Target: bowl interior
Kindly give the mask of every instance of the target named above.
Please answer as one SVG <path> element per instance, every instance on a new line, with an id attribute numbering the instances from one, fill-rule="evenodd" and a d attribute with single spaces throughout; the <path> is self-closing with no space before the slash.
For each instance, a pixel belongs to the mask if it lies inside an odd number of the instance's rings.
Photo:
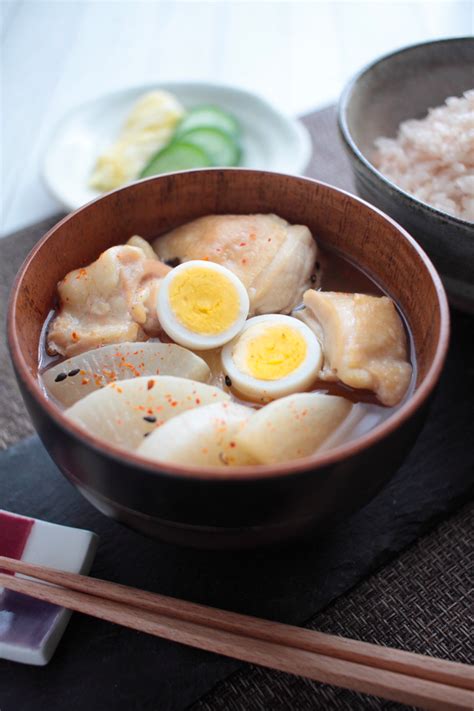
<path id="1" fill-rule="evenodd" d="M 319 243 L 343 254 L 373 277 L 396 302 L 406 319 L 413 338 L 417 368 L 417 389 L 424 388 L 418 402 L 425 398 L 435 384 L 444 360 L 449 330 L 449 318 L 444 291 L 438 276 L 425 254 L 397 224 L 378 210 L 339 190 L 312 180 L 284 175 L 239 169 L 215 169 L 187 172 L 148 179 L 111 193 L 79 210 L 58 223 L 30 254 L 19 273 L 12 295 L 9 322 L 10 345 L 15 367 L 23 384 L 41 405 L 51 410 L 37 383 L 38 347 L 44 321 L 54 303 L 57 283 L 68 271 L 88 264 L 106 248 L 124 242 L 134 233 L 150 238 L 199 216 L 214 213 L 276 213 L 290 222 L 306 224 Z M 403 406 L 402 412 L 417 406 L 417 402 Z"/>
<path id="2" fill-rule="evenodd" d="M 400 122 L 413 118 L 423 118 L 429 108 L 442 105 L 448 96 L 461 96 L 465 91 L 474 88 L 473 70 L 474 62 L 474 38 L 460 38 L 413 46 L 390 55 L 372 65 L 361 73 L 349 88 L 345 108 L 345 117 L 349 131 L 358 148 L 369 161 L 374 147 L 374 141 L 378 136 L 395 137 Z"/>

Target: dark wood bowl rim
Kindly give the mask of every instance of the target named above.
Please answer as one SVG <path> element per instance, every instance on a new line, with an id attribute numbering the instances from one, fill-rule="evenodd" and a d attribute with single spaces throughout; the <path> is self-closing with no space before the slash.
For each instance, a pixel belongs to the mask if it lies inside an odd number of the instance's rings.
<path id="1" fill-rule="evenodd" d="M 356 161 L 370 172 L 376 181 L 389 193 L 405 202 L 410 209 L 416 209 L 443 222 L 447 225 L 451 225 L 474 231 L 474 223 L 442 211 L 420 200 L 390 180 L 373 165 L 360 149 L 351 132 L 347 116 L 348 107 L 353 95 L 357 92 L 358 84 L 361 78 L 371 72 L 376 66 L 389 61 L 395 57 L 419 48 L 444 44 L 451 44 L 461 42 L 474 43 L 474 37 L 467 36 L 442 39 L 409 45 L 380 57 L 368 64 L 353 77 L 344 88 L 338 103 L 338 121 L 339 131 L 347 150 Z"/>
<path id="2" fill-rule="evenodd" d="M 65 417 L 61 409 L 45 396 L 38 383 L 37 378 L 32 375 L 24 358 L 20 345 L 14 317 L 20 287 L 23 277 L 46 241 L 63 225 L 96 202 L 107 198 L 111 195 L 127 190 L 130 186 L 125 186 L 92 201 L 69 214 L 52 227 L 30 252 L 17 273 L 11 292 L 8 311 L 7 329 L 10 352 L 18 377 L 36 402 L 60 428 L 87 447 L 121 464 L 126 463 L 152 475 L 195 480 L 254 480 L 281 477 L 323 468 L 349 458 L 378 443 L 403 425 L 426 401 L 434 389 L 440 377 L 449 345 L 450 323 L 449 309 L 446 294 L 440 278 L 430 259 L 413 238 L 394 220 L 380 210 L 354 195 L 321 181 L 298 176 L 296 180 L 320 185 L 349 198 L 375 213 L 394 226 L 401 236 L 420 257 L 433 282 L 438 300 L 438 308 L 440 316 L 440 333 L 435 354 L 428 372 L 412 396 L 389 418 L 369 432 L 353 441 L 324 452 L 288 462 L 271 465 L 254 465 L 236 467 L 198 466 L 188 466 L 148 461 L 135 454 L 114 446 L 86 432 Z M 218 171 L 232 172 L 267 173 L 270 179 L 275 173 L 239 168 L 227 168 Z M 164 175 L 144 179 L 140 182 L 160 180 Z M 217 169 L 199 169 L 204 173 L 212 173 Z"/>

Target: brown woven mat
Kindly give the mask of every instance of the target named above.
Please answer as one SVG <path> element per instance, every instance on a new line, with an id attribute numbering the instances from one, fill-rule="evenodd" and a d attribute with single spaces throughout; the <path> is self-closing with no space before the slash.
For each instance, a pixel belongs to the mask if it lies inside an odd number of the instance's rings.
<path id="1" fill-rule="evenodd" d="M 393 562 L 346 594 L 312 620 L 308 627 L 330 633 L 468 663 L 473 663 L 472 628 L 469 603 L 472 590 L 474 507 L 468 506 L 445 522 L 433 533 L 421 539 Z M 216 686 L 212 692 L 190 707 L 194 711 L 308 711 L 336 709 L 342 711 L 356 711 L 364 709 L 391 711 L 409 708 L 399 704 L 249 665 Z"/>
<path id="2" fill-rule="evenodd" d="M 458 660 L 469 661 L 471 646 L 468 627 L 468 603 L 470 591 L 470 571 L 474 562 L 472 549 L 473 507 L 466 507 L 454 517 L 444 523 L 433 533 L 425 537 L 390 564 L 355 588 L 313 619 L 309 626 L 328 632 Z M 401 709 L 399 705 L 255 667 L 247 666 L 216 687 L 213 691 L 192 707 L 192 711 L 309 711 L 315 709 Z M 353 187 L 348 164 L 337 133 L 334 108 L 330 107 L 303 120 L 313 136 L 314 152 L 307 174 L 351 191 Z M 32 427 L 21 400 L 6 351 L 5 338 L 0 343 L 0 358 L 2 377 L 0 381 L 0 448 L 4 448 L 32 432 Z M 0 241 L 0 304 L 3 322 L 7 296 L 14 273 L 31 247 L 60 216 L 55 216 Z"/>
<path id="3" fill-rule="evenodd" d="M 2 332 L 0 340 L 0 367 L 1 371 L 0 386 L 0 449 L 5 449 L 15 442 L 35 432 L 18 389 L 8 353 L 5 332 L 5 323 L 9 292 L 15 275 L 24 259 L 33 246 L 58 220 L 61 215 L 56 216 L 35 224 L 0 240 L 0 321 Z"/>

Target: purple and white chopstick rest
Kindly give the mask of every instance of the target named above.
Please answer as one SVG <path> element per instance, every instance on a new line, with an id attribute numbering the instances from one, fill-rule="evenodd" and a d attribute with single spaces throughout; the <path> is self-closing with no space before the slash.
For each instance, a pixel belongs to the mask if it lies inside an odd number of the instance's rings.
<path id="1" fill-rule="evenodd" d="M 88 574 L 97 548 L 98 538 L 93 532 L 53 524 L 0 510 L 0 554 L 25 561 L 55 568 L 69 572 Z M 50 660 L 67 625 L 71 612 L 65 609 L 0 587 L 0 658 L 35 665 L 45 665 Z"/>

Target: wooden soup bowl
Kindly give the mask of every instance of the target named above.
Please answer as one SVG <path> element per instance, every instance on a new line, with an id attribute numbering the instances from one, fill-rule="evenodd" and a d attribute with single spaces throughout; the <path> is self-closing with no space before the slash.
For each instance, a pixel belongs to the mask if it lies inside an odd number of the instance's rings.
<path id="1" fill-rule="evenodd" d="M 109 194 L 75 211 L 52 228 L 30 253 L 17 275 L 10 300 L 8 328 L 10 350 L 21 391 L 35 426 L 49 454 L 66 477 L 102 512 L 141 532 L 171 542 L 198 547 L 237 548 L 284 540 L 319 526 L 328 526 L 367 503 L 393 475 L 412 445 L 426 416 L 427 406 L 443 367 L 449 339 L 449 311 L 442 283 L 430 260 L 405 230 L 377 209 L 342 191 L 310 179 L 243 169 L 210 169 L 171 174 L 144 180 Z M 59 408 L 43 394 L 37 381 L 38 348 L 42 325 L 55 300 L 57 282 L 69 271 L 94 261 L 103 250 L 126 241 L 134 233 L 150 239 L 189 220 L 212 213 L 275 213 L 293 223 L 306 224 L 320 244 L 342 253 L 376 280 L 403 312 L 413 337 L 417 375 L 414 395 L 386 421 L 356 440 L 326 452 L 283 464 L 225 468 L 205 467 L 188 469 L 184 466 L 147 462 L 132 453 L 123 452 L 70 423 Z"/>

